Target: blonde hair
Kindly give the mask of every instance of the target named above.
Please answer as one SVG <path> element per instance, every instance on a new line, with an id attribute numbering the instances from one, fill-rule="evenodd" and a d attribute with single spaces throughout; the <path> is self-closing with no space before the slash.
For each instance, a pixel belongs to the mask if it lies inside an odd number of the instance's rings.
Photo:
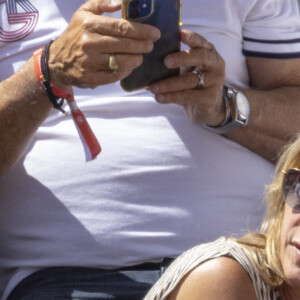
<path id="1" fill-rule="evenodd" d="M 262 224 L 260 233 L 250 233 L 236 240 L 248 253 L 256 265 L 264 281 L 268 284 L 274 287 L 278 287 L 286 281 L 280 260 L 280 236 L 285 204 L 282 194 L 282 183 L 284 175 L 281 171 L 300 166 L 300 135 L 297 135 L 293 142 L 286 146 L 279 159 L 276 166 L 272 183 L 268 187 L 267 185 L 265 200 L 267 203 L 267 210 Z"/>

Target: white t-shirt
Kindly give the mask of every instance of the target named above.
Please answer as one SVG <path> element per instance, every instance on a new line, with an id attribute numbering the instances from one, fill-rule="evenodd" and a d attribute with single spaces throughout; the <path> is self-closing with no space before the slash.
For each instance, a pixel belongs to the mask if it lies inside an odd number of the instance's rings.
<path id="1" fill-rule="evenodd" d="M 36 269 L 51 266 L 87 266 L 111 268 L 177 255 L 194 245 L 212 240 L 222 235 L 247 232 L 248 228 L 255 230 L 259 225 L 264 208 L 261 201 L 265 184 L 270 182 L 273 165 L 249 150 L 223 137 L 204 130 L 199 125 L 191 124 L 184 115 L 181 107 L 176 105 L 161 105 L 155 102 L 151 94 L 145 91 L 125 93 L 117 83 L 90 90 L 75 89 L 76 98 L 101 144 L 103 151 L 95 161 L 85 163 L 83 149 L 71 119 L 54 110 L 37 132 L 25 155 L 16 166 L 0 179 L 0 292 L 11 278 L 6 293 L 25 275 Z M 232 84 L 247 87 L 249 82 L 243 51 L 249 55 L 267 56 L 300 57 L 300 19 L 296 0 L 183 0 L 183 27 L 200 33 L 213 43 L 226 62 L 226 81 Z M 30 0 L 32 7 L 17 4 L 13 7 L 5 2 L 0 1 L 0 80 L 8 77 L 15 71 L 31 56 L 33 51 L 59 35 L 65 28 L 72 14 L 85 1 L 75 0 L 44 1 Z M 24 18 L 31 18 L 28 27 L 23 28 L 23 23 L 11 25 L 9 19 L 14 13 L 23 13 Z M 112 15 L 120 17 L 119 12 Z"/>

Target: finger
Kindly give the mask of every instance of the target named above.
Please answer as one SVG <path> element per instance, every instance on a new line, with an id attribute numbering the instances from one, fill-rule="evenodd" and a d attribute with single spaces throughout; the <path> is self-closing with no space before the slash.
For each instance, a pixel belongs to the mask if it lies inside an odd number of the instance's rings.
<path id="1" fill-rule="evenodd" d="M 129 38 L 140 39 L 146 39 L 155 40 L 159 39 L 161 34 L 159 30 L 155 27 L 150 25 L 143 24 L 135 22 L 131 22 L 124 19 L 117 19 L 105 16 L 91 15 L 89 18 L 85 19 L 84 26 L 90 30 L 91 32 L 95 32 L 99 34 L 105 35 L 125 37 Z"/>
<path id="2" fill-rule="evenodd" d="M 219 97 L 220 91 L 218 91 L 218 96 L 215 89 L 191 89 L 189 90 L 184 90 L 162 94 L 155 95 L 155 98 L 159 103 L 166 104 L 172 103 L 180 105 L 184 105 L 189 104 L 189 105 L 196 104 L 202 107 L 203 111 L 207 114 L 213 112 L 217 104 L 210 99 L 218 99 Z"/>
<path id="3" fill-rule="evenodd" d="M 181 33 L 181 39 L 183 43 L 187 45 L 191 48 L 196 48 L 200 47 L 208 50 L 212 50 L 214 49 L 214 45 L 208 42 L 204 37 L 200 36 L 200 35 L 188 30 L 182 30 Z"/>
<path id="4" fill-rule="evenodd" d="M 220 99 L 222 99 L 222 89 L 215 88 L 213 89 L 199 89 L 185 90 L 177 92 L 156 95 L 155 98 L 159 103 L 164 104 L 172 103 L 184 106 L 189 119 L 195 123 L 203 123 L 213 125 L 213 126 L 219 124 L 224 120 L 225 113 L 225 109 L 224 102 Z"/>
<path id="5" fill-rule="evenodd" d="M 199 83 L 199 77 L 191 72 L 178 76 L 173 77 L 157 82 L 149 87 L 150 91 L 154 94 L 167 93 L 184 90 L 196 88 L 196 87 Z"/>
<path id="6" fill-rule="evenodd" d="M 100 63 L 91 64 L 91 60 L 82 67 L 89 71 L 82 73 L 77 69 L 73 69 L 69 72 L 69 76 L 70 84 L 79 87 L 87 88 L 85 87 L 93 88 L 99 85 L 111 83 L 122 79 L 129 75 L 132 71 L 142 63 L 143 59 L 143 55 L 129 55 L 119 54 L 115 55 L 118 68 L 117 69 L 116 73 L 109 73 L 109 54 L 102 56 Z"/>
<path id="7" fill-rule="evenodd" d="M 105 85 L 117 82 L 123 79 L 129 75 L 131 73 L 127 70 L 122 70 L 124 71 L 119 71 L 115 73 L 109 73 L 105 71 L 100 71 L 89 74 L 91 75 L 91 79 L 85 83 L 84 81 L 80 81 L 76 82 L 76 80 L 74 85 L 80 88 L 89 88 L 93 89 L 101 85 Z"/>
<path id="8" fill-rule="evenodd" d="M 188 72 L 179 76 L 175 76 L 155 83 L 149 87 L 150 91 L 154 94 L 161 94 L 179 91 L 184 90 L 196 89 L 200 83 L 200 79 L 198 75 L 192 72 Z M 211 72 L 204 72 L 204 86 L 200 89 L 205 89 L 220 84 L 220 77 L 216 76 Z"/>
<path id="9" fill-rule="evenodd" d="M 96 88 L 97 86 L 109 84 L 119 81 L 128 76 L 131 72 L 131 70 L 125 69 L 121 70 L 121 69 L 114 73 L 110 73 L 107 71 L 100 71 L 90 72 L 86 80 L 80 80 L 75 78 L 72 83 L 73 86 L 76 86 L 80 88 Z"/>
<path id="10" fill-rule="evenodd" d="M 153 49 L 153 42 L 149 40 L 141 40 L 125 38 L 121 37 L 101 36 L 95 34 L 92 37 L 87 43 L 86 51 L 89 52 L 89 49 L 94 52 L 96 48 L 98 53 L 131 53 L 142 54 L 151 52 Z"/>
<path id="11" fill-rule="evenodd" d="M 99 15 L 105 12 L 113 12 L 119 10 L 121 7 L 121 0 L 91 0 L 89 1 L 80 7 L 78 11 L 87 11 L 91 12 L 95 14 L 99 14 Z"/>
<path id="12" fill-rule="evenodd" d="M 219 63 L 223 64 L 220 56 L 214 51 L 208 50 L 204 48 L 196 48 L 189 50 L 180 52 L 172 54 L 167 56 L 164 61 L 165 65 L 169 68 L 188 67 L 193 67 L 197 66 L 200 70 L 210 70 L 216 67 Z"/>
<path id="13" fill-rule="evenodd" d="M 129 21 L 122 19 L 117 19 L 104 16 L 98 16 L 105 12 L 112 12 L 116 11 L 120 9 L 120 4 L 121 0 L 90 0 L 85 4 L 80 7 L 78 11 L 89 12 L 91 13 L 85 21 L 84 26 L 91 28 L 97 32 L 106 35 L 128 36 L 128 37 L 144 39 L 150 39 L 157 40 L 160 36 L 160 31 L 156 28 L 152 26 Z"/>
<path id="14" fill-rule="evenodd" d="M 116 62 L 118 66 L 118 71 L 120 70 L 125 71 L 123 70 L 128 70 L 129 73 L 134 69 L 138 67 L 143 61 L 143 57 L 142 55 L 132 54 L 115 54 Z M 83 63 L 84 70 L 85 69 L 89 71 L 85 73 L 88 79 L 89 77 L 88 76 L 89 72 L 106 71 L 107 73 L 109 70 L 109 60 L 111 55 L 109 54 L 103 54 L 99 59 L 94 61 L 89 59 L 89 60 Z"/>

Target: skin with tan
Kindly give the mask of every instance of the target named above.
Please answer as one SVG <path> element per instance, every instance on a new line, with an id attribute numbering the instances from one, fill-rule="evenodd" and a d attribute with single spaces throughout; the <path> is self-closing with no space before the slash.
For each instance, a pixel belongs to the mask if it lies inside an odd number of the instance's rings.
<path id="1" fill-rule="evenodd" d="M 221 257 L 205 262 L 186 275 L 171 294 L 167 298 L 167 300 L 214 300 L 218 299 L 227 300 L 257 300 L 253 286 L 250 278 L 241 265 L 234 260 L 228 257 Z"/>
<path id="2" fill-rule="evenodd" d="M 153 27 L 107 17 L 101 16 L 102 12 L 112 12 L 120 9 L 120 4 L 116 5 L 112 4 L 110 0 L 91 0 L 79 8 L 75 13 L 66 31 L 50 45 L 49 68 L 51 81 L 59 88 L 66 88 L 70 85 L 86 88 L 93 88 L 99 85 L 107 84 L 118 81 L 126 77 L 135 68 L 141 64 L 143 54 L 150 52 L 153 48 L 153 42 L 161 36 L 159 30 Z M 47 116 L 52 108 L 46 94 L 35 77 L 33 59 L 29 59 L 22 69 L 6 80 L 0 83 L 0 176 L 16 163 L 23 153 L 35 132 Z M 117 73 L 108 73 L 108 67 L 109 53 L 116 53 L 119 68 Z"/>
<path id="3" fill-rule="evenodd" d="M 120 5 L 113 5 L 110 0 L 90 0 L 75 13 L 66 31 L 51 45 L 49 61 L 50 76 L 55 85 L 61 88 L 72 85 L 84 88 L 93 88 L 99 85 L 112 83 L 125 77 L 142 62 L 142 54 L 152 51 L 153 42 L 160 37 L 160 32 L 153 27 L 102 16 L 101 12 L 111 12 L 120 9 Z M 227 135 L 227 137 L 241 144 L 269 160 L 274 162 L 280 149 L 292 134 L 300 131 L 299 115 L 300 111 L 300 59 L 272 59 L 247 57 L 247 63 L 252 89 L 243 90 L 249 101 L 251 111 L 248 125 Z M 187 117 L 191 122 L 210 125 L 218 125 L 224 120 L 225 110 L 222 98 L 222 89 L 225 78 L 225 63 L 212 45 L 199 35 L 189 31 L 182 31 L 181 36 L 182 41 L 189 46 L 190 50 L 170 55 L 165 58 L 165 64 L 170 68 L 182 67 L 182 75 L 153 84 L 150 88 L 159 103 L 175 103 L 184 106 Z M 49 113 L 51 106 L 46 95 L 35 78 L 32 58 L 21 70 L 0 84 L 0 175 L 13 166 L 21 156 L 34 133 Z M 198 76 L 186 71 L 196 67 L 205 72 L 205 86 L 201 89 L 195 89 L 199 80 Z M 107 73 L 110 53 L 115 53 L 119 67 L 118 73 Z"/>
<path id="4" fill-rule="evenodd" d="M 226 136 L 231 139 L 257 153 L 261 156 L 273 162 L 277 159 L 279 151 L 291 135 L 300 131 L 300 126 L 297 115 L 300 111 L 300 59 L 274 59 L 247 57 L 246 60 L 252 89 L 243 89 L 236 87 L 247 96 L 250 104 L 250 118 L 247 127 L 234 131 Z M 171 68 L 181 67 L 190 68 L 194 66 L 205 72 L 205 86 L 201 89 L 194 89 L 198 82 L 198 76 L 189 72 L 179 77 L 169 79 L 155 84 L 150 88 L 160 103 L 176 103 L 184 106 L 188 119 L 195 123 L 213 125 L 218 125 L 224 120 L 225 110 L 221 95 L 224 79 L 224 62 L 212 45 L 199 35 L 188 31 L 183 31 L 181 35 L 183 42 L 191 47 L 192 50 L 170 55 L 165 60 L 166 65 Z"/>
<path id="5" fill-rule="evenodd" d="M 198 300 L 202 299 L 211 300 L 219 299 L 226 300 L 256 300 L 255 291 L 249 276 L 239 263 L 228 257 L 221 257 L 204 263 L 186 275 L 166 300 Z M 295 210 L 287 205 L 285 205 L 283 221 L 280 234 L 281 238 L 280 247 L 280 259 L 286 279 L 288 283 L 282 286 L 279 291 L 282 300 L 296 300 L 300 299 L 300 212 Z"/>
<path id="6" fill-rule="evenodd" d="M 90 0 L 75 13 L 66 31 L 51 45 L 49 60 L 50 77 L 53 83 L 62 89 L 72 85 L 84 88 L 94 88 L 99 85 L 108 84 L 123 79 L 142 62 L 142 54 L 152 51 L 154 41 L 160 37 L 160 32 L 153 27 L 102 16 L 102 12 L 112 12 L 120 9 L 120 5 L 114 5 L 108 0 Z M 300 131 L 300 59 L 272 59 L 247 57 L 247 63 L 252 89 L 243 90 L 249 101 L 251 110 L 250 119 L 247 127 L 228 134 L 227 137 L 241 144 L 271 161 L 276 161 L 278 152 L 289 136 Z M 222 98 L 222 90 L 225 78 L 225 63 L 212 45 L 199 35 L 189 31 L 182 31 L 181 36 L 182 41 L 189 46 L 190 50 L 170 55 L 165 58 L 165 65 L 171 68 L 181 67 L 183 71 L 181 75 L 152 85 L 150 89 L 155 95 L 157 101 L 163 104 L 174 103 L 184 106 L 187 119 L 198 124 L 219 125 L 224 118 L 225 110 Z M 16 163 L 23 153 L 35 132 L 47 116 L 52 108 L 47 96 L 35 77 L 33 61 L 31 58 L 21 70 L 0 84 L 0 175 L 4 173 Z M 208 262 L 191 272 L 180 284 L 168 300 L 224 299 L 255 299 L 254 291 L 249 277 L 238 263 L 229 258 L 223 257 Z M 300 216 L 286 209 L 287 219 L 283 226 L 283 231 L 290 231 L 282 241 L 282 261 L 288 278 L 295 283 L 299 277 L 298 261 L 294 249 L 290 244 L 294 237 L 300 242 L 298 231 Z M 195 89 L 199 80 L 198 76 L 187 71 L 195 67 L 205 72 L 205 86 L 201 89 Z M 108 62 L 110 53 L 115 53 L 119 67 L 118 73 L 108 73 Z M 287 299 L 299 299 L 299 291 L 292 292 L 284 286 L 281 294 Z M 211 287 L 218 285 L 221 288 L 217 291 Z"/>

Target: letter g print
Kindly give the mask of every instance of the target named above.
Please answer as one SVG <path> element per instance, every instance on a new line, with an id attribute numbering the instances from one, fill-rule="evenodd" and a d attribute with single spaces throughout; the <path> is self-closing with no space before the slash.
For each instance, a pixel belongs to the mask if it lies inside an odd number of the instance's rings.
<path id="1" fill-rule="evenodd" d="M 23 39 L 27 36 L 33 31 L 36 26 L 38 20 L 39 14 L 38 10 L 31 4 L 30 0 L 0 0 L 0 42 L 8 43 Z"/>

